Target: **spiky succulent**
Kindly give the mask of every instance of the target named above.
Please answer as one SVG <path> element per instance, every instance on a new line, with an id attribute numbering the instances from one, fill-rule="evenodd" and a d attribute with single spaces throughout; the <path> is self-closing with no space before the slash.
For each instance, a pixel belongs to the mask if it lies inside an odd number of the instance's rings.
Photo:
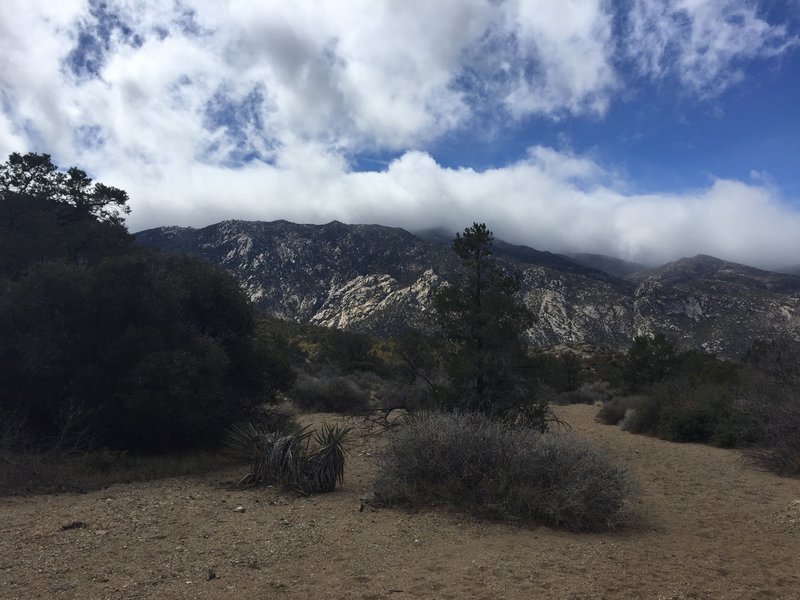
<path id="1" fill-rule="evenodd" d="M 333 491 L 337 483 L 343 481 L 345 460 L 344 446 L 352 430 L 349 426 L 324 423 L 319 430 L 312 432 L 306 427 L 285 431 L 265 432 L 250 424 L 229 428 L 226 440 L 228 453 L 233 456 L 248 460 L 251 466 L 250 472 L 239 482 L 239 486 L 246 487 L 264 484 L 276 484 L 308 494 Z M 310 442 L 312 438 L 315 448 L 312 452 Z"/>

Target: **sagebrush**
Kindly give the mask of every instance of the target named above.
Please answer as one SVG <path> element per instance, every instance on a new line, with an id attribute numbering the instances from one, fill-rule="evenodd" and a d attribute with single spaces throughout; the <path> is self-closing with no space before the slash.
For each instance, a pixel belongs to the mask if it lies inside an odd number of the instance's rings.
<path id="1" fill-rule="evenodd" d="M 362 413 L 370 409 L 370 393 L 350 378 L 338 375 L 319 374 L 315 375 L 300 373 L 288 394 L 300 410 L 308 412 Z"/>
<path id="2" fill-rule="evenodd" d="M 626 521 L 628 504 L 636 488 L 627 470 L 613 464 L 603 455 L 578 438 L 564 433 L 545 433 L 492 420 L 480 414 L 455 412 L 418 415 L 394 434 L 383 455 L 381 473 L 376 483 L 376 490 L 385 501 L 392 503 L 447 503 L 482 516 L 529 521 L 576 530 L 605 530 L 614 528 Z"/>

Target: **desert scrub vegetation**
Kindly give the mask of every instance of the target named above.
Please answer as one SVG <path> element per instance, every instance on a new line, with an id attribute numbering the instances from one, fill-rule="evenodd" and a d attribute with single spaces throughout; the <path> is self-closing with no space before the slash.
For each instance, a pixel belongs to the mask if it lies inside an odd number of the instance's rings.
<path id="1" fill-rule="evenodd" d="M 558 405 L 577 404 L 594 404 L 606 402 L 612 398 L 614 393 L 609 382 L 605 381 L 594 381 L 583 384 L 575 390 L 563 392 L 554 397 L 553 402 Z"/>
<path id="2" fill-rule="evenodd" d="M 598 413 L 597 421 L 608 424 L 620 424 L 624 430 L 634 433 L 648 434 L 670 441 L 704 443 L 720 447 L 733 447 L 739 444 L 745 428 L 744 416 L 739 406 L 735 387 L 718 384 L 691 384 L 682 378 L 663 381 L 655 386 L 646 394 L 618 397 L 605 402 Z"/>
<path id="3" fill-rule="evenodd" d="M 735 387 L 739 380 L 739 365 L 695 351 L 678 352 L 670 341 L 661 334 L 652 337 L 638 336 L 622 361 L 625 394 L 604 400 L 597 417 L 597 421 L 608 424 L 621 424 L 626 431 L 652 435 L 671 441 L 705 443 L 723 447 L 733 447 L 739 443 L 742 426 L 742 414 L 737 405 Z"/>
<path id="4" fill-rule="evenodd" d="M 251 424 L 229 428 L 227 442 L 229 455 L 250 461 L 250 472 L 239 482 L 238 487 L 250 487 L 260 485 L 276 485 L 305 494 L 332 492 L 344 479 L 345 455 L 344 447 L 353 429 L 346 425 L 323 423 L 319 430 L 311 430 L 293 423 L 290 427 L 272 431 L 266 431 Z"/>
<path id="5" fill-rule="evenodd" d="M 233 277 L 197 259 L 163 254 L 138 246 L 124 225 L 128 197 L 125 191 L 95 182 L 79 169 L 59 170 L 48 154 L 12 154 L 0 169 L 0 415 L 19 424 L 19 435 L 8 451 L 65 452 L 107 449 L 147 455 L 216 448 L 227 425 L 245 420 L 293 382 L 293 372 L 285 357 L 286 349 L 259 335 L 257 313 Z"/>
<path id="6" fill-rule="evenodd" d="M 796 476 L 800 475 L 800 404 L 798 403 L 797 390 L 763 382 L 759 385 L 752 385 L 741 390 L 739 400 L 739 408 L 744 416 L 743 421 L 746 427 L 743 432 L 745 454 L 756 465 L 782 475 Z"/>
<path id="7" fill-rule="evenodd" d="M 620 425 L 624 430 L 631 431 L 630 422 L 636 418 L 638 408 L 642 406 L 647 400 L 645 397 L 638 395 L 626 395 L 624 396 L 615 396 L 608 399 L 602 403 L 595 419 L 597 422 L 608 425 Z"/>
<path id="8" fill-rule="evenodd" d="M 186 452 L 146 456 L 130 454 L 124 451 L 102 449 L 79 453 L 68 454 L 58 451 L 43 452 L 39 451 L 4 451 L 0 448 L 0 496 L 27 495 L 34 493 L 84 493 L 90 490 L 103 488 L 116 483 L 127 483 L 190 475 L 200 475 L 232 466 L 234 462 L 229 458 L 208 450 L 194 450 Z"/>
<path id="9" fill-rule="evenodd" d="M 630 475 L 624 468 L 614 465 L 602 454 L 574 436 L 558 432 L 545 433 L 491 419 L 479 413 L 450 412 L 446 413 L 421 413 L 411 418 L 408 423 L 394 432 L 382 456 L 382 468 L 376 484 L 376 492 L 389 504 L 406 504 L 445 503 L 484 517 L 528 521 L 579 531 L 606 530 L 618 527 L 627 520 L 629 503 L 636 489 Z"/>
<path id="10" fill-rule="evenodd" d="M 326 373 L 311 374 L 302 372 L 298 376 L 288 394 L 298 408 L 305 412 L 322 412 L 357 413 L 367 411 L 370 406 L 370 393 L 356 381 L 352 375 L 348 377 Z"/>
<path id="11" fill-rule="evenodd" d="M 786 339 L 755 342 L 742 361 L 723 361 L 698 352 L 677 352 L 664 337 L 638 338 L 623 360 L 623 370 L 626 375 L 625 394 L 609 398 L 602 405 L 597 416 L 598 422 L 620 425 L 625 431 L 653 435 L 670 441 L 704 443 L 722 447 L 740 448 L 758 466 L 783 475 L 800 475 L 800 406 L 797 401 L 800 390 L 800 347 Z"/>

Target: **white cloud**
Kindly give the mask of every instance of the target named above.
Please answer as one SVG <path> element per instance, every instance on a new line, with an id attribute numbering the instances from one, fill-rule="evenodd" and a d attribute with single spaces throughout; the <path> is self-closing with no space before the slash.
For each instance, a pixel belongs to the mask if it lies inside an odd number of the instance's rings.
<path id="1" fill-rule="evenodd" d="M 170 223 L 201 225 L 226 218 L 367 221 L 418 228 L 440 223 L 456 230 L 475 220 L 487 220 L 501 237 L 543 248 L 605 252 L 654 263 L 697 251 L 762 264 L 797 261 L 799 217 L 781 203 L 778 192 L 765 185 L 718 181 L 704 190 L 681 195 L 636 195 L 593 158 L 535 145 L 521 162 L 482 172 L 441 166 L 423 149 L 445 133 L 533 116 L 554 120 L 587 115 L 600 119 L 626 82 L 617 66 L 621 42 L 613 38 L 613 4 L 604 0 L 490 1 L 481 0 L 319 1 L 110 0 L 104 4 L 114 17 L 98 15 L 100 4 L 81 1 L 50 3 L 6 0 L 0 18 L 0 152 L 35 150 L 51 152 L 62 165 L 79 164 L 103 181 L 129 190 L 132 200 L 131 229 Z M 782 53 L 795 41 L 780 26 L 766 24 L 746 0 L 636 0 L 628 20 L 629 36 L 623 47 L 647 77 L 661 78 L 673 73 L 693 93 L 710 94 L 736 81 L 738 61 Z M 401 154 L 383 172 L 351 173 L 347 164 L 357 153 L 376 150 Z M 82 35 L 95 36 L 91 54 L 75 53 Z"/>
<path id="2" fill-rule="evenodd" d="M 518 66 L 514 84 L 504 101 L 515 116 L 540 113 L 558 115 L 564 112 L 576 114 L 588 113 L 600 115 L 605 113 L 617 82 L 612 63 L 615 45 L 612 36 L 612 14 L 607 10 L 608 4 L 599 0 L 573 0 L 539 3 L 517 0 L 505 4 L 507 17 L 512 22 L 517 41 Z M 533 61 L 532 73 L 526 72 Z"/>
<path id="3" fill-rule="evenodd" d="M 352 172 L 323 148 L 302 147 L 303 156 L 281 168 L 265 165 L 234 171 L 198 164 L 186 176 L 166 181 L 129 180 L 136 201 L 131 219 L 132 229 L 164 223 L 203 225 L 227 218 L 258 219 L 285 219 L 301 222 L 323 223 L 335 219 L 347 222 L 374 223 L 421 229 L 440 223 L 455 232 L 474 221 L 486 221 L 500 238 L 550 250 L 598 252 L 653 264 L 701 253 L 758 266 L 774 267 L 794 262 L 800 253 L 800 214 L 783 203 L 774 189 L 730 180 L 717 180 L 706 188 L 681 194 L 629 194 L 605 183 L 613 179 L 600 165 L 588 159 L 542 147 L 532 148 L 526 160 L 506 167 L 484 171 L 443 168 L 424 152 L 408 152 L 394 161 L 382 172 Z M 168 199 L 183 196 L 192 200 L 181 206 Z"/>
<path id="4" fill-rule="evenodd" d="M 772 25 L 759 16 L 756 4 L 750 0 L 634 0 L 627 16 L 626 51 L 644 75 L 660 78 L 670 75 L 681 81 L 691 92 L 712 97 L 743 78 L 741 61 L 778 56 L 798 44 L 798 39 L 790 35 L 783 24 Z"/>
<path id="5" fill-rule="evenodd" d="M 262 131 L 250 131 L 249 141 L 256 149 L 272 149 L 297 140 L 315 141 L 347 153 L 367 148 L 402 150 L 421 145 L 469 121 L 475 109 L 504 107 L 512 116 L 603 113 L 615 78 L 611 64 L 610 16 L 601 10 L 601 0 L 574 0 L 565 6 L 572 17 L 564 18 L 565 5 L 559 0 L 537 4 L 536 12 L 522 1 L 494 4 L 482 0 L 412 1 L 400 3 L 295 1 L 250 3 L 189 0 L 183 3 L 154 0 L 115 0 L 100 5 L 74 1 L 52 9 L 12 0 L 0 23 L 4 33 L 0 44 L 5 68 L 0 81 L 16 111 L 14 122 L 30 121 L 41 144 L 64 156 L 74 156 L 73 130 L 81 126 L 101 126 L 105 141 L 126 159 L 131 156 L 193 156 L 218 143 L 219 131 L 203 128 L 203 110 L 222 88 L 241 98 L 255 88 L 263 89 Z M 489 86 L 480 98 L 461 86 L 472 66 L 495 71 L 498 57 L 508 68 L 502 84 Z M 488 57 L 481 57 L 487 40 L 496 36 L 505 46 Z M 70 73 L 70 60 L 78 62 L 78 73 Z"/>

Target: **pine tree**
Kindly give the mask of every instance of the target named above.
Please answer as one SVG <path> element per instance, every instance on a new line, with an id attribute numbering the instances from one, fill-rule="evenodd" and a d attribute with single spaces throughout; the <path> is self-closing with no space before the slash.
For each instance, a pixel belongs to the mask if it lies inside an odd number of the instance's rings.
<path id="1" fill-rule="evenodd" d="M 533 323 L 533 315 L 516 297 L 520 287 L 519 278 L 500 267 L 492 256 L 493 234 L 485 224 L 474 223 L 455 238 L 451 246 L 462 261 L 462 270 L 458 278 L 439 292 L 434 303 L 436 319 L 445 345 L 444 364 L 450 383 L 444 400 L 448 407 L 480 412 L 493 416 L 506 416 L 533 411 L 543 423 L 544 412 L 541 405 L 534 402 L 524 333 Z"/>

